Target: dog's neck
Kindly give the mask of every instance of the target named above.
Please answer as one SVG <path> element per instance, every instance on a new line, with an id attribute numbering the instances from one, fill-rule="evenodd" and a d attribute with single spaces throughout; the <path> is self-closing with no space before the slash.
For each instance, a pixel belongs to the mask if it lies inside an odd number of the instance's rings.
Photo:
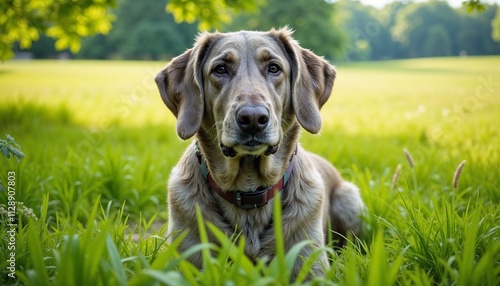
<path id="1" fill-rule="evenodd" d="M 290 161 L 287 168 L 282 178 L 275 184 L 269 187 L 261 187 L 252 192 L 248 191 L 232 190 L 234 191 L 224 191 L 217 185 L 208 169 L 206 161 L 200 149 L 198 141 L 196 142 L 194 147 L 200 171 L 209 186 L 210 190 L 216 193 L 230 203 L 242 209 L 252 209 L 264 206 L 277 194 L 283 190 L 287 184 L 290 178 L 294 168 L 298 147 L 297 145 Z"/>
<path id="2" fill-rule="evenodd" d="M 290 159 L 296 148 L 299 130 L 288 130 L 287 134 L 298 134 L 284 136 L 278 150 L 275 154 L 268 156 L 263 155 L 257 156 L 253 156 L 245 155 L 232 158 L 224 156 L 216 141 L 210 134 L 200 130 L 197 135 L 198 142 L 207 164 L 208 170 L 219 187 L 224 191 L 231 191 L 235 190 L 252 192 L 261 187 L 266 187 L 274 185 L 282 178 L 288 167 Z M 295 124 L 289 129 L 300 128 L 299 124 Z"/>

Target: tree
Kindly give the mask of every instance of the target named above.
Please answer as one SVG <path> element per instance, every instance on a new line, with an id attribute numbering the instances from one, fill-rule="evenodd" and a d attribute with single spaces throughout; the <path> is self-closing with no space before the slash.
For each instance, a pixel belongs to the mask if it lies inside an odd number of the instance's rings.
<path id="1" fill-rule="evenodd" d="M 374 39 L 374 43 L 372 45 L 374 50 L 373 54 L 376 59 L 401 58 L 407 57 L 407 52 L 403 45 L 399 42 L 394 39 L 391 32 L 392 27 L 395 25 L 397 17 L 401 10 L 405 8 L 407 4 L 399 2 L 393 2 L 384 6 L 384 8 L 378 12 L 376 18 L 382 24 L 381 36 Z"/>
<path id="2" fill-rule="evenodd" d="M 497 10 L 495 18 L 491 21 L 492 33 L 492 37 L 494 41 L 499 42 L 500 42 L 500 8 L 497 8 Z"/>
<path id="3" fill-rule="evenodd" d="M 221 28 L 223 24 L 229 24 L 233 15 L 242 12 L 253 12 L 257 11 L 259 7 L 263 6 L 266 2 L 266 0 L 213 0 L 209 1 L 203 0 L 193 0 L 189 1 L 185 0 L 170 0 L 166 8 L 170 12 L 174 15 L 176 21 L 181 22 L 194 23 L 195 21 L 199 21 L 199 30 L 208 30 L 214 28 Z"/>
<path id="4" fill-rule="evenodd" d="M 268 2 L 267 6 L 257 14 L 242 14 L 235 17 L 233 23 L 224 27 L 224 30 L 266 30 L 288 26 L 294 30 L 294 38 L 298 40 L 303 47 L 313 50 L 316 53 L 332 59 L 340 54 L 344 39 L 340 25 L 336 25 L 335 20 L 335 5 L 322 0 L 274 0 Z"/>
<path id="5" fill-rule="evenodd" d="M 451 55 L 452 51 L 451 42 L 450 37 L 446 30 L 442 24 L 434 24 L 428 28 L 426 40 L 423 46 L 423 54 L 426 56 L 447 56 Z"/>
<path id="6" fill-rule="evenodd" d="M 495 42 L 493 36 L 494 32 L 493 31 L 492 22 L 494 19 L 498 9 L 496 6 L 490 5 L 485 5 L 485 9 L 481 12 L 476 11 L 472 12 L 458 11 L 461 19 L 461 23 L 459 27 L 460 33 L 456 33 L 455 37 L 457 38 L 457 46 L 463 51 L 470 55 L 487 55 L 498 54 L 500 51 L 500 44 Z"/>
<path id="7" fill-rule="evenodd" d="M 409 56 L 414 57 L 430 56 L 426 51 L 425 47 L 429 33 L 428 28 L 434 25 L 442 25 L 439 29 L 443 29 L 445 34 L 451 35 L 455 34 L 456 27 L 460 27 L 460 19 L 458 15 L 447 3 L 439 1 L 432 1 L 425 3 L 410 3 L 397 15 L 396 22 L 392 29 L 392 34 L 395 39 L 409 49 Z M 456 38 L 450 39 L 453 54 L 458 54 Z"/>
<path id="8" fill-rule="evenodd" d="M 97 35 L 82 39 L 82 43 L 81 50 L 76 54 L 77 58 L 90 59 L 107 59 L 110 55 L 110 51 L 112 48 L 110 47 L 108 37 L 104 35 Z M 33 45 L 36 46 L 36 43 Z"/>
<path id="9" fill-rule="evenodd" d="M 464 1 L 470 11 L 466 13 L 465 9 L 452 9 L 446 2 L 436 1 L 417 3 L 407 1 L 390 3 L 380 10 L 362 4 L 356 1 L 308 0 L 211 0 L 170 0 L 166 8 L 171 14 L 165 11 L 165 0 L 134 1 L 129 0 L 4 0 L 0 5 L 0 59 L 8 59 L 14 55 L 13 51 L 31 46 L 30 51 L 37 57 L 52 57 L 55 51 L 54 46 L 60 50 L 69 48 L 73 52 L 82 50 L 78 57 L 95 58 L 123 57 L 133 59 L 152 59 L 169 57 L 178 54 L 191 45 L 198 24 L 198 29 L 257 29 L 261 30 L 288 25 L 296 30 L 295 35 L 302 45 L 330 58 L 338 58 L 346 55 L 352 60 L 396 58 L 436 54 L 428 38 L 431 34 L 434 42 L 438 40 L 437 34 L 448 35 L 452 55 L 464 50 L 472 54 L 497 54 L 500 46 L 492 40 L 500 41 L 500 12 L 496 12 L 498 6 L 488 5 L 476 0 Z M 240 12 L 258 11 L 267 1 L 269 5 L 258 14 Z M 193 22 L 193 24 L 174 24 L 175 21 Z M 116 18 L 115 26 L 111 30 L 111 22 Z M 442 28 L 433 28 L 429 28 L 440 24 Z M 117 1 L 118 9 L 112 9 Z"/>
<path id="10" fill-rule="evenodd" d="M 164 25 L 162 26 L 149 22 L 141 22 L 133 29 L 125 40 L 120 50 L 126 58 L 130 58 L 153 59 L 157 60 L 163 56 L 171 58 L 176 55 L 182 53 L 191 43 L 187 44 L 182 38 L 182 35 L 173 27 Z"/>
<path id="11" fill-rule="evenodd" d="M 342 0 L 337 2 L 337 8 L 340 12 L 338 16 L 343 30 L 346 31 L 347 39 L 346 44 L 343 48 L 344 52 L 344 58 L 347 60 L 357 60 L 384 59 L 397 57 L 401 45 L 392 39 L 390 28 L 394 23 L 394 19 L 398 12 L 405 4 L 398 2 L 392 2 L 380 10 L 370 6 L 364 6 L 361 2 L 348 0 Z"/>
<path id="12" fill-rule="evenodd" d="M 118 19 L 113 29 L 109 35 L 111 45 L 115 51 L 129 59 L 158 59 L 161 57 L 172 57 L 183 52 L 184 50 L 192 45 L 194 37 L 197 32 L 196 25 L 183 23 L 179 24 L 175 23 L 172 15 L 165 12 L 165 0 L 159 0 L 139 1 L 133 0 L 121 0 L 116 13 Z"/>
<path id="13" fill-rule="evenodd" d="M 167 11 L 173 13 L 176 21 L 192 23 L 197 20 L 201 23 L 199 26 L 201 30 L 207 30 L 211 28 L 216 28 L 221 27 L 221 24 L 227 24 L 231 22 L 232 14 L 240 12 L 252 12 L 265 5 L 266 0 L 214 0 L 210 1 L 202 0 L 171 0 L 167 6 Z M 479 0 L 467 0 L 462 3 L 467 8 L 469 12 L 476 10 L 480 12 L 485 9 L 485 5 Z M 334 2 L 330 0 L 325 2 Z"/>
<path id="14" fill-rule="evenodd" d="M 373 38 L 379 36 L 380 31 L 380 27 L 375 21 L 370 11 L 376 9 L 370 6 L 366 6 L 357 1 L 343 0 L 337 2 L 338 8 L 343 12 L 339 13 L 340 22 L 344 31 L 346 31 L 346 39 L 345 44 L 342 48 L 342 58 L 346 60 L 366 60 L 370 58 L 371 47 Z M 370 25 L 373 23 L 377 24 L 375 26 Z M 373 26 L 375 30 L 372 29 Z"/>
<path id="15" fill-rule="evenodd" d="M 46 34 L 51 37 L 56 39 L 55 47 L 60 50 L 67 48 L 74 52 L 80 50 L 80 41 L 81 37 L 97 34 L 105 34 L 109 32 L 111 28 L 111 23 L 114 18 L 107 10 L 115 5 L 114 0 L 88 0 L 84 1 L 62 0 L 34 1 L 36 0 L 8 0 L 1 3 L 0 8 L 0 59 L 8 59 L 14 57 L 14 47 L 18 42 L 21 48 L 29 48 L 33 41 L 39 40 L 40 34 Z"/>
<path id="16" fill-rule="evenodd" d="M 76 57 L 83 58 L 98 58 L 102 59 L 109 58 L 142 59 L 163 59 L 170 58 L 181 53 L 191 46 L 194 38 L 197 32 L 196 24 L 175 23 L 172 15 L 165 12 L 165 0 L 159 0 L 138 1 L 134 0 L 119 0 L 117 9 L 112 12 L 116 15 L 116 20 L 113 25 L 112 29 L 107 36 L 96 36 L 86 39 L 82 43 L 82 50 Z"/>

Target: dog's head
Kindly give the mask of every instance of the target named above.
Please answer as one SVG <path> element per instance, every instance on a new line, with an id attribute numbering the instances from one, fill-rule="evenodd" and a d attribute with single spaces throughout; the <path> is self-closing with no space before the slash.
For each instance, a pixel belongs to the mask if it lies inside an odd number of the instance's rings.
<path id="1" fill-rule="evenodd" d="M 267 32 L 205 33 L 200 34 L 193 48 L 172 60 L 155 78 L 163 101 L 177 118 L 177 134 L 183 139 L 188 139 L 201 129 L 216 138 L 224 155 L 231 157 L 238 155 L 269 155 L 276 152 L 284 135 L 297 120 L 303 128 L 312 133 L 318 133 L 321 128 L 320 109 L 330 96 L 335 77 L 335 70 L 327 61 L 308 50 L 301 48 L 291 36 L 292 32 L 286 28 Z"/>

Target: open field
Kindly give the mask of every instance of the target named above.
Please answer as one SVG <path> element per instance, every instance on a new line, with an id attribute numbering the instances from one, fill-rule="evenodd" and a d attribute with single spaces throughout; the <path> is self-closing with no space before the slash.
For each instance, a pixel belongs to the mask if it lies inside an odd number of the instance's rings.
<path id="1" fill-rule="evenodd" d="M 197 250 L 215 249 L 215 257 L 206 259 L 205 271 L 194 270 L 172 246 L 165 244 L 162 236 L 166 226 L 166 182 L 169 173 L 187 144 L 176 137 L 174 119 L 161 100 L 153 80 L 155 74 L 165 64 L 157 62 L 31 61 L 0 63 L 0 140 L 11 134 L 27 156 L 20 162 L 0 156 L 0 180 L 7 190 L 7 183 L 14 182 L 18 214 L 13 245 L 6 211 L 0 209 L 0 284 L 69 285 L 189 285 L 193 284 L 216 285 L 270 285 L 287 284 L 289 264 L 295 257 L 293 251 L 275 260 L 267 268 L 263 262 L 253 266 L 241 253 L 242 248 L 223 239 L 219 247 L 203 243 Z M 343 64 L 338 66 L 338 75 L 331 99 L 322 110 L 324 123 L 321 135 L 302 134 L 302 146 L 327 158 L 336 165 L 345 178 L 357 184 L 369 209 L 364 236 L 339 252 L 329 251 L 333 263 L 326 277 L 315 277 L 311 284 L 372 285 L 500 285 L 500 57 L 469 57 L 465 58 L 442 58 Z M 451 185 L 457 165 L 464 159 L 466 163 L 456 188 Z M 15 279 L 11 278 L 8 259 L 13 252 L 15 256 Z M 0 203 L 7 207 L 9 199 L 6 191 L 0 195 Z M 400 163 L 401 169 L 398 181 L 393 183 L 393 174 Z M 411 167 L 404 152 L 406 147 L 413 159 Z M 36 220 L 22 206 L 32 209 Z M 140 234 L 138 239 L 132 239 L 132 233 Z"/>

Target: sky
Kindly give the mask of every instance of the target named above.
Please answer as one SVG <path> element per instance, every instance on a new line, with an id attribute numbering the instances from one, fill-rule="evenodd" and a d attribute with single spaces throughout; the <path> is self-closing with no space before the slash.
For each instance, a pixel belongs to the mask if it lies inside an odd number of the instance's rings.
<path id="1" fill-rule="evenodd" d="M 385 4 L 396 1 L 394 0 L 359 0 L 365 5 L 370 5 L 378 8 L 382 8 Z M 466 1 L 464 0 L 447 0 L 447 1 L 450 5 L 451 6 L 456 8 L 462 6 L 462 2 Z M 500 4 L 500 0 L 483 0 L 485 4 L 486 3 L 495 3 Z M 418 2 L 422 2 L 426 0 L 424 0 L 415 0 Z"/>

